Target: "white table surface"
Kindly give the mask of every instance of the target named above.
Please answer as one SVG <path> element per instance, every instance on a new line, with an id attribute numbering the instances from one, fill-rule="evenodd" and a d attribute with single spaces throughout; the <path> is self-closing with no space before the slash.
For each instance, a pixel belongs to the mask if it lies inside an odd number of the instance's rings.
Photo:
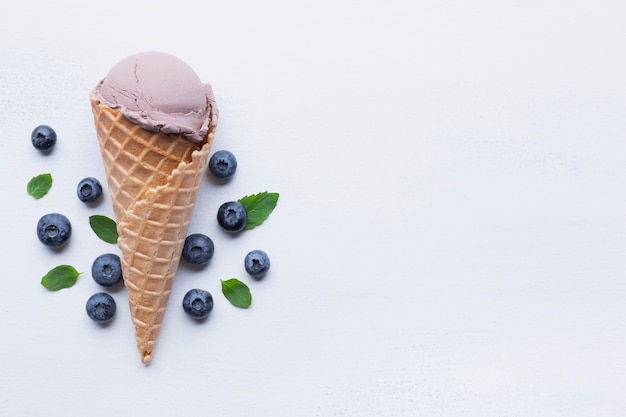
<path id="1" fill-rule="evenodd" d="M 107 2 L 17 2 L 3 14 L 0 30 L 0 106 L 3 245 L 0 314 L 0 414 L 8 416 L 318 416 L 565 417 L 626 415 L 626 163 L 626 5 L 617 1 L 315 1 L 151 2 L 151 7 L 115 0 Z M 180 267 L 152 365 L 141 366 L 123 288 L 113 292 L 119 311 L 110 326 L 97 326 L 83 312 L 87 297 L 100 290 L 89 274 L 94 257 L 118 249 L 97 239 L 86 222 L 90 214 L 112 215 L 108 193 L 98 207 L 87 207 L 74 196 L 77 182 L 85 176 L 104 177 L 87 94 L 119 59 L 142 50 L 164 50 L 185 59 L 214 88 L 221 113 L 214 149 L 230 149 L 240 159 L 236 177 L 225 186 L 204 180 L 190 230 L 209 234 L 216 243 L 216 256 L 203 271 Z M 219 230 L 214 217 L 221 202 L 264 190 L 280 192 L 279 206 L 264 225 L 235 238 Z M 54 210 L 68 215 L 75 229 L 69 246 L 55 253 L 38 242 L 34 226 L 41 215 Z M 210 320 L 193 323 L 179 306 L 184 293 L 193 286 L 210 290 L 216 301 Z M 237 276 L 250 286 L 255 301 L 248 311 L 232 307 L 220 293 L 219 280 Z M 65 262 L 84 272 L 73 288 L 49 292 L 38 283 L 49 269 Z M 246 278 L 242 257 L 253 248 L 265 249 L 273 260 L 270 274 L 260 283 Z M 58 132 L 58 143 L 51 155 L 42 155 L 30 145 L 30 131 L 39 124 L 49 124 Z M 53 174 L 54 186 L 40 201 L 25 194 L 27 180 L 44 171 Z"/>

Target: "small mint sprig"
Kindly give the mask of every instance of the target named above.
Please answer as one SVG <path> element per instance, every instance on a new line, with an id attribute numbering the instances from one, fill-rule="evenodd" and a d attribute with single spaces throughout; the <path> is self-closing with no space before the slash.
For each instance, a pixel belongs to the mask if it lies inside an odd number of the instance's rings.
<path id="1" fill-rule="evenodd" d="M 256 194 L 243 197 L 238 200 L 244 207 L 247 213 L 247 224 L 243 230 L 249 230 L 263 223 L 270 215 L 276 206 L 279 197 L 278 193 L 265 191 Z"/>
<path id="2" fill-rule="evenodd" d="M 106 216 L 100 215 L 93 215 L 89 217 L 89 222 L 90 226 L 97 236 L 102 240 L 108 243 L 116 244 L 119 236 L 118 235 L 116 222 L 112 219 Z"/>
<path id="3" fill-rule="evenodd" d="M 39 175 L 38 175 L 31 178 L 27 185 L 27 193 L 36 199 L 39 199 L 48 193 L 52 186 L 52 177 L 50 173 L 44 173 Z"/>
<path id="4" fill-rule="evenodd" d="M 78 272 L 73 266 L 67 265 L 60 265 L 50 270 L 46 275 L 42 276 L 41 285 L 42 285 L 49 290 L 55 291 L 73 286 L 76 283 L 79 276 L 83 272 Z"/>
<path id="5" fill-rule="evenodd" d="M 229 302 L 235 306 L 241 308 L 247 308 L 251 305 L 252 299 L 251 293 L 248 286 L 236 278 L 232 278 L 227 280 L 220 280 L 221 282 L 222 292 Z"/>

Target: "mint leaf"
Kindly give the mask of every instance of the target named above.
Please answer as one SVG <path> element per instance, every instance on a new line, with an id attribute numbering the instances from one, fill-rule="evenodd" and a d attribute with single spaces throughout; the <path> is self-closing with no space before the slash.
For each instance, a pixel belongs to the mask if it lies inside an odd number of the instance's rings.
<path id="1" fill-rule="evenodd" d="M 253 195 L 246 196 L 238 200 L 245 208 L 247 212 L 248 221 L 244 230 L 249 230 L 263 223 L 275 208 L 279 197 L 279 193 L 270 193 L 266 191 Z"/>
<path id="2" fill-rule="evenodd" d="M 55 291 L 73 286 L 76 282 L 80 273 L 73 267 L 69 265 L 61 265 L 50 270 L 43 278 L 42 276 L 41 284 L 49 290 Z"/>
<path id="3" fill-rule="evenodd" d="M 39 199 L 45 195 L 50 189 L 52 185 L 52 177 L 50 173 L 45 173 L 34 177 L 28 182 L 27 186 L 27 190 L 28 194 L 37 199 Z"/>
<path id="4" fill-rule="evenodd" d="M 237 307 L 243 308 L 247 308 L 251 305 L 252 297 L 249 288 L 242 282 L 235 278 L 232 278 L 225 281 L 221 280 L 222 291 L 224 295 L 228 300 L 232 304 Z"/>
<path id="5" fill-rule="evenodd" d="M 89 217 L 89 223 L 92 229 L 100 239 L 108 243 L 112 243 L 113 244 L 117 243 L 118 237 L 117 226 L 115 221 L 105 216 L 101 215 L 93 215 Z"/>

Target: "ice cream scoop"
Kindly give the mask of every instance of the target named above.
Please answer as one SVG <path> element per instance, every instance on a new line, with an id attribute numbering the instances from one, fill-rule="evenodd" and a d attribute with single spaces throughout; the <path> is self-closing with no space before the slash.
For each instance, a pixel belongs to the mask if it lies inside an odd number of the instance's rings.
<path id="1" fill-rule="evenodd" d="M 107 75 L 94 90 L 94 94 L 99 102 L 113 108 L 120 108 L 123 115 L 131 121 L 150 131 L 160 131 L 167 134 L 180 134 L 194 143 L 201 144 L 206 141 L 206 137 L 211 121 L 211 104 L 215 102 L 210 84 L 203 84 L 197 74 L 187 63 L 172 55 L 162 52 L 150 51 L 132 55 L 123 59 L 111 68 Z"/>

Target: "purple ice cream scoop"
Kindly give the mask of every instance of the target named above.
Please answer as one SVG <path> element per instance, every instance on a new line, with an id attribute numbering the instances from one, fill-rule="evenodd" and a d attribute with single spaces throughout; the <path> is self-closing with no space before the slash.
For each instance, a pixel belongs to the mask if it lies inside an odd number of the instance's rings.
<path id="1" fill-rule="evenodd" d="M 217 124 L 217 114 L 214 95 L 210 84 L 202 83 L 194 70 L 182 60 L 172 55 L 162 52 L 150 51 L 132 55 L 122 60 L 113 66 L 105 78 L 98 84 L 93 93 L 99 102 L 114 108 L 120 108 L 123 115 L 132 122 L 150 131 L 160 131 L 167 134 L 179 134 L 191 141 L 200 145 L 206 140 L 209 124 Z"/>

